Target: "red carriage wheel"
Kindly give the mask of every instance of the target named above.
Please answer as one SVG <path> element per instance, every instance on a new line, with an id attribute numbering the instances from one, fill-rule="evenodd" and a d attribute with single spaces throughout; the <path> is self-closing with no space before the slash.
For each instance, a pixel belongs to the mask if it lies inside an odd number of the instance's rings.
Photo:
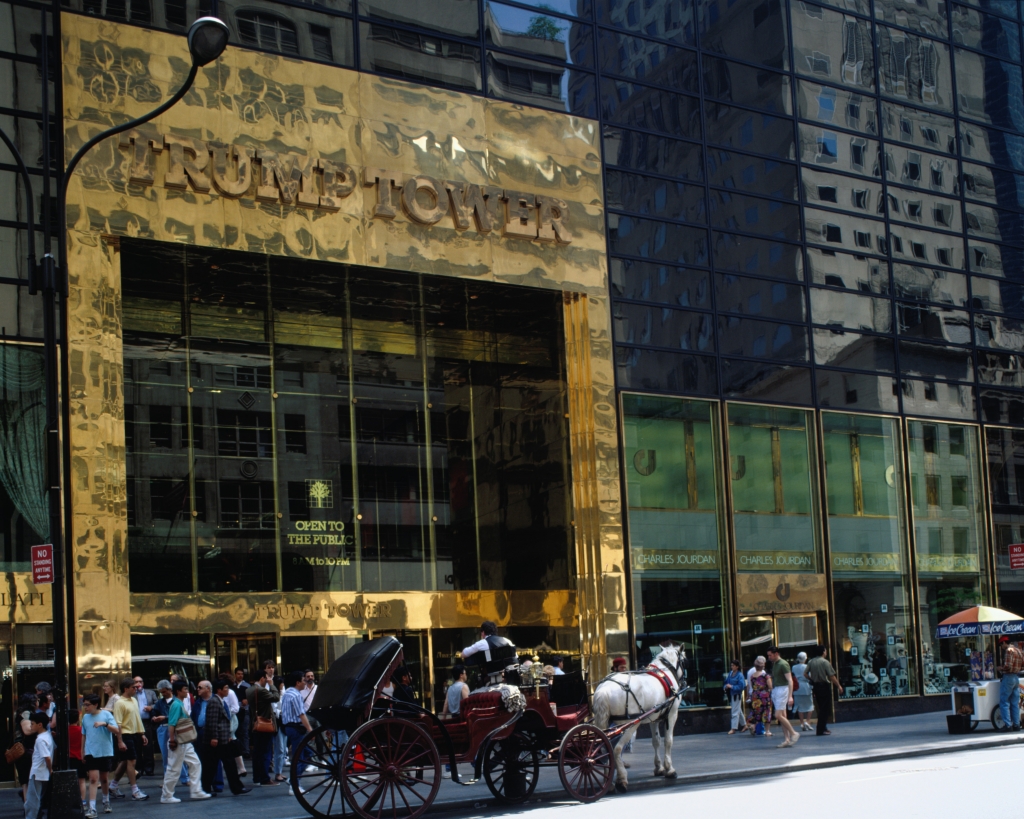
<path id="1" fill-rule="evenodd" d="M 519 804 L 526 801 L 534 792 L 539 776 L 539 754 L 533 738 L 523 733 L 515 733 L 503 740 L 492 740 L 487 746 L 484 759 L 483 772 L 489 789 L 496 799 L 507 804 Z"/>
<path id="2" fill-rule="evenodd" d="M 331 819 L 344 813 L 344 806 L 341 791 L 343 778 L 342 747 L 337 741 L 338 733 L 321 726 L 300 740 L 291 763 L 290 780 L 292 790 L 301 806 L 316 819 Z"/>
<path id="3" fill-rule="evenodd" d="M 342 780 L 344 795 L 355 813 L 363 819 L 417 819 L 427 810 L 436 797 L 441 781 L 441 763 L 438 751 L 430 735 L 416 723 L 396 717 L 383 717 L 367 722 L 354 731 L 344 749 L 342 759 L 345 774 Z"/>
<path id="4" fill-rule="evenodd" d="M 594 802 L 606 794 L 612 786 L 615 769 L 612 745 L 606 734 L 600 729 L 592 725 L 583 724 L 572 727 L 564 736 L 559 751 L 558 766 L 559 776 L 566 792 L 583 803 Z"/>

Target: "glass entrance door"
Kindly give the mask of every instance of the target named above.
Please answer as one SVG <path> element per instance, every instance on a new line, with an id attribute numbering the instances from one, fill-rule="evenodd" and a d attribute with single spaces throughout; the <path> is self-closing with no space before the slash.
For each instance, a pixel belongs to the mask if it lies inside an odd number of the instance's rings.
<path id="1" fill-rule="evenodd" d="M 808 651 L 819 643 L 819 614 L 786 614 L 743 617 L 740 621 L 741 639 L 741 659 L 744 672 L 753 666 L 754 660 L 759 655 L 765 655 L 769 646 L 776 645 L 780 648 L 782 657 L 792 663 L 799 651 Z"/>
<path id="2" fill-rule="evenodd" d="M 217 635 L 215 641 L 215 666 L 217 673 L 226 673 L 232 676 L 235 668 L 241 667 L 247 669 L 247 678 L 251 681 L 259 677 L 264 661 L 271 659 L 277 664 L 276 638 L 274 634 Z"/>

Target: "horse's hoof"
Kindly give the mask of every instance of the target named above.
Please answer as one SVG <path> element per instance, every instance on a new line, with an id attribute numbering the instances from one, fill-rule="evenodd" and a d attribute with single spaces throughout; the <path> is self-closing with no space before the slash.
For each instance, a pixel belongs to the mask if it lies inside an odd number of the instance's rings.
<path id="1" fill-rule="evenodd" d="M 657 777 L 665 776 L 666 775 L 664 771 L 660 770 L 656 770 L 654 773 L 654 776 Z"/>
<path id="2" fill-rule="evenodd" d="M 665 779 L 669 779 L 673 780 L 677 778 L 677 773 L 674 769 L 673 771 L 667 772 L 663 775 L 667 778 Z"/>
<path id="3" fill-rule="evenodd" d="M 615 783 L 615 791 L 619 793 L 627 793 L 627 786 L 622 783 Z"/>

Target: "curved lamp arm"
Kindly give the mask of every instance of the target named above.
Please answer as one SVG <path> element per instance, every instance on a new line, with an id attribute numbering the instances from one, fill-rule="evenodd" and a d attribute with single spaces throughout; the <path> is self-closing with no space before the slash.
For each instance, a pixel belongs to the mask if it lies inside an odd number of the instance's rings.
<path id="1" fill-rule="evenodd" d="M 19 151 L 4 130 L 0 127 L 0 138 L 5 144 L 17 162 L 23 181 L 27 212 L 26 219 L 29 237 L 28 264 L 29 293 L 35 296 L 36 290 L 35 286 L 36 278 L 34 273 L 36 265 L 35 244 L 34 199 L 34 193 L 27 167 Z"/>
<path id="2" fill-rule="evenodd" d="M 182 99 L 192 86 L 198 73 L 199 66 L 194 63 L 184 83 L 174 95 L 164 103 L 152 111 L 142 116 L 102 132 L 94 136 L 81 146 L 69 162 L 64 173 L 61 184 L 61 193 L 58 203 L 58 207 L 63 236 L 66 219 L 66 199 L 68 187 L 74 170 L 85 154 L 103 140 L 148 122 L 162 114 Z"/>

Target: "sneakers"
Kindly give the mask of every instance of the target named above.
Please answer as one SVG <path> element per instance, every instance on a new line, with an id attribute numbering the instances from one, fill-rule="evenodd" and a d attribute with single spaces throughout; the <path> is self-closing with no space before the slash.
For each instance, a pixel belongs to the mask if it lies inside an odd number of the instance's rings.
<path id="1" fill-rule="evenodd" d="M 200 800 L 212 798 L 212 794 L 206 792 L 200 791 L 190 795 L 191 800 Z"/>
<path id="2" fill-rule="evenodd" d="M 85 808 L 84 815 L 85 819 L 97 819 L 98 815 L 96 810 L 91 808 Z"/>
<path id="3" fill-rule="evenodd" d="M 170 797 L 161 797 L 160 801 L 162 805 L 163 804 L 176 804 L 182 802 L 179 798 L 172 796 Z"/>
<path id="4" fill-rule="evenodd" d="M 112 813 L 112 809 L 111 805 L 109 801 L 105 801 L 103 804 L 102 812 L 106 814 Z"/>
<path id="5" fill-rule="evenodd" d="M 132 792 L 132 799 L 136 801 L 141 801 L 148 800 L 149 796 L 140 789 Z"/>
<path id="6" fill-rule="evenodd" d="M 109 786 L 109 794 L 111 798 L 124 799 L 126 795 L 122 793 L 119 787 L 116 783 L 111 782 Z"/>

